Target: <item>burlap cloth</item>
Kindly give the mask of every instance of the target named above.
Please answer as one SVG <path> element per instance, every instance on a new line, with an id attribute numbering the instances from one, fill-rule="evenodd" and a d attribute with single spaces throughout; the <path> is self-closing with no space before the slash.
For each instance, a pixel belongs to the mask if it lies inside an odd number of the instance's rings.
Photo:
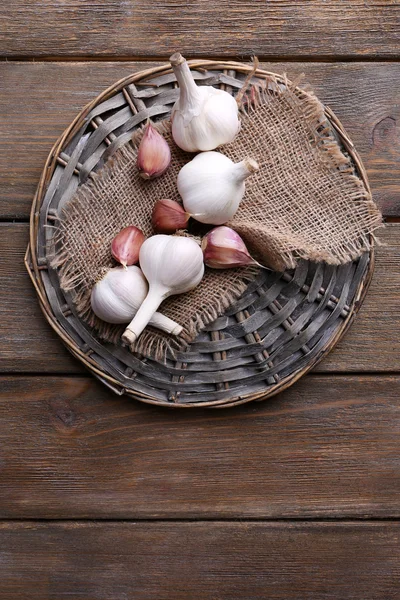
<path id="1" fill-rule="evenodd" d="M 293 84 L 282 88 L 272 78 L 264 88 L 252 89 L 242 104 L 241 130 L 235 141 L 219 150 L 236 162 L 247 156 L 257 160 L 261 170 L 247 179 L 245 196 L 238 211 L 230 225 L 241 235 L 258 260 L 277 270 L 294 267 L 298 258 L 341 264 L 354 259 L 370 248 L 370 234 L 381 225 L 381 215 L 361 181 L 355 174 L 351 161 L 341 150 L 335 139 L 320 102 L 314 96 L 300 92 Z M 112 239 L 123 227 L 134 224 L 147 235 L 152 235 L 151 216 L 153 204 L 162 197 L 180 201 L 176 185 L 178 170 L 193 157 L 180 150 L 171 139 L 169 122 L 163 121 L 157 126 L 170 145 L 172 159 L 170 167 L 162 177 L 145 182 L 139 175 L 136 167 L 137 147 L 142 135 L 141 130 L 135 133 L 131 143 L 118 150 L 94 178 L 80 187 L 74 197 L 64 208 L 52 246 L 52 266 L 58 268 L 61 287 L 71 293 L 76 311 L 95 331 L 101 339 L 117 342 L 125 327 L 106 324 L 95 317 L 89 305 L 92 287 L 104 269 L 114 265 L 109 249 Z M 210 323 L 241 295 L 256 274 L 251 268 L 219 271 L 207 269 L 202 283 L 190 293 L 170 298 L 162 304 L 161 311 L 184 327 L 181 338 L 174 338 L 148 327 L 131 350 L 158 360 L 190 343 L 204 326 Z"/>

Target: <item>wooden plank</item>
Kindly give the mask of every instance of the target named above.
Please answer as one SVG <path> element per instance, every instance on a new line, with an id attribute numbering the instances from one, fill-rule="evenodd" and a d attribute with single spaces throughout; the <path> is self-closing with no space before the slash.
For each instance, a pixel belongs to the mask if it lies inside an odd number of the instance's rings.
<path id="1" fill-rule="evenodd" d="M 0 193 L 1 197 L 0 218 L 26 218 L 43 165 L 53 143 L 85 104 L 114 82 L 130 73 L 149 67 L 149 63 L 121 63 L 0 63 L 0 76 L 7 93 L 0 96 Z M 304 84 L 309 83 L 320 98 L 334 110 L 348 131 L 365 163 L 376 200 L 387 216 L 400 216 L 400 145 L 397 127 L 400 117 L 397 91 L 400 86 L 400 63 L 326 63 L 263 63 L 263 68 L 281 73 L 286 71 L 292 79 L 302 73 L 306 74 Z"/>
<path id="2" fill-rule="evenodd" d="M 83 372 L 78 362 L 72 359 L 41 314 L 33 288 L 23 264 L 23 257 L 28 239 L 28 224 L 4 224 L 0 225 L 0 255 L 2 259 L 0 266 L 0 318 L 2 325 L 0 332 L 0 372 L 47 372 L 70 373 Z M 400 325 L 400 225 L 391 224 L 379 235 L 386 245 L 378 248 L 375 274 L 365 303 L 354 324 L 343 340 L 316 369 L 320 371 L 345 372 L 352 371 L 394 371 L 400 369 L 400 339 L 398 332 Z"/>
<path id="3" fill-rule="evenodd" d="M 72 0 L 64 0 L 62 4 L 49 0 L 45 0 L 33 5 L 26 0 L 17 0 L 2 5 L 0 16 L 4 23 L 3 33 L 0 39 L 0 53 L 4 56 L 98 56 L 141 57 L 168 56 L 176 47 L 194 56 L 213 56 L 248 56 L 255 53 L 263 57 L 284 56 L 314 56 L 391 57 L 399 55 L 399 38 L 400 8 L 396 1 L 384 2 L 377 0 L 347 0 L 345 5 L 339 0 L 333 0 L 327 3 L 323 0 L 278 0 L 271 2 L 244 0 L 221 0 L 217 2 L 187 2 L 180 0 L 167 4 L 161 1 L 129 0 L 122 3 L 117 0 L 96 4 L 86 1 L 78 4 Z"/>
<path id="4" fill-rule="evenodd" d="M 376 261 L 375 270 L 372 282 L 364 303 L 351 328 L 328 356 L 316 367 L 316 371 L 324 372 L 347 371 L 361 372 L 366 371 L 398 371 L 400 367 L 400 340 L 397 331 L 397 318 L 400 318 L 400 277 L 394 273 L 399 273 L 400 253 L 400 224 L 388 224 L 379 236 L 383 246 L 376 248 Z"/>
<path id="5" fill-rule="evenodd" d="M 399 452 L 400 410 L 399 394 L 400 376 L 315 376 L 307 376 L 288 390 L 271 400 L 222 411 L 161 409 L 116 396 L 95 380 L 81 377 L 4 377 L 0 379 L 0 461 L 1 467 L 0 518 L 91 519 L 273 518 L 377 517 L 400 518 L 400 463 Z"/>
<path id="6" fill-rule="evenodd" d="M 25 268 L 23 260 L 28 242 L 29 232 L 29 224 L 12 224 L 0 223 L 0 319 L 1 323 L 0 334 L 0 372 L 8 371 L 13 372 L 86 372 L 66 349 L 48 324 L 41 312 L 36 294 Z"/>
<path id="7" fill-rule="evenodd" d="M 200 600 L 296 600 L 300 599 L 315 600 L 395 600 L 400 597 L 398 582 L 400 575 L 400 523 L 226 523 L 26 523 L 4 523 L 0 525 L 0 542 L 2 550 L 0 600 L 59 600 L 67 598 L 86 600 L 124 600 L 131 597 L 137 600 L 186 600 L 191 597 Z"/>

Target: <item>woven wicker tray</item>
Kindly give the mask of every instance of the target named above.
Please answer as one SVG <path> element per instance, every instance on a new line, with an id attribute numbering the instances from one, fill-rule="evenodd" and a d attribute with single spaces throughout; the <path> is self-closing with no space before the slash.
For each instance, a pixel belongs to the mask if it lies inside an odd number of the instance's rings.
<path id="1" fill-rule="evenodd" d="M 142 358 L 123 347 L 100 342 L 76 315 L 70 299 L 60 288 L 57 271 L 50 268 L 46 254 L 46 241 L 51 225 L 79 186 L 105 163 L 117 148 L 129 141 L 132 131 L 150 117 L 154 120 L 167 118 L 178 93 L 175 78 L 169 66 L 162 66 L 134 74 L 117 82 L 84 108 L 56 143 L 47 159 L 32 206 L 29 243 L 25 263 L 37 292 L 44 315 L 70 351 L 105 384 L 118 394 L 126 394 L 148 403 L 178 407 L 224 407 L 267 398 L 287 387 L 309 370 L 333 347 L 349 326 L 362 302 L 373 272 L 373 252 L 364 254 L 358 261 L 337 267 L 301 261 L 296 269 L 282 274 L 263 272 L 234 306 L 204 330 L 187 350 L 165 364 Z M 198 60 L 190 64 L 198 83 L 216 85 L 235 94 L 252 68 L 242 63 Z M 326 107 L 325 112 L 344 151 L 351 156 L 356 171 L 369 190 L 366 173 L 352 143 L 332 111 Z M 271 73 L 258 69 L 253 80 L 268 78 Z M 273 75 L 284 85 L 283 77 Z"/>

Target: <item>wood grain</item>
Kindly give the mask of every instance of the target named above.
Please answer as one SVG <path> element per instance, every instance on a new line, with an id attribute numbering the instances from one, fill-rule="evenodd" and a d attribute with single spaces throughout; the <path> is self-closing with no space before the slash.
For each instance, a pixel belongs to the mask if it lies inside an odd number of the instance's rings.
<path id="1" fill-rule="evenodd" d="M 44 372 L 71 373 L 84 372 L 77 361 L 72 359 L 41 314 L 33 288 L 23 264 L 23 257 L 28 240 L 28 224 L 4 224 L 0 225 L 0 317 L 2 325 L 0 332 L 0 372 Z M 375 276 L 363 307 L 351 329 L 330 355 L 317 367 L 318 371 L 344 372 L 353 371 L 394 371 L 400 368 L 400 339 L 398 332 L 400 325 L 400 225 L 390 224 L 380 235 L 385 246 L 378 248 Z"/>
<path id="2" fill-rule="evenodd" d="M 36 294 L 24 266 L 23 260 L 28 242 L 29 232 L 29 224 L 14 224 L 0 223 L 0 319 L 1 323 L 0 334 L 0 372 L 8 371 L 13 372 L 85 372 L 78 362 L 70 354 L 50 327 L 41 312 Z"/>
<path id="3" fill-rule="evenodd" d="M 155 600 L 241 600 L 249 598 L 253 600 L 395 600 L 400 597 L 398 584 L 400 569 L 399 523 L 298 523 L 283 524 L 226 522 L 222 523 L 107 523 L 5 523 L 0 526 L 0 542 L 2 550 L 0 599 L 7 600 L 58 600 L 69 598 L 84 600 Z"/>
<path id="4" fill-rule="evenodd" d="M 33 4 L 25 0 L 3 3 L 0 14 L 4 24 L 0 41 L 0 53 L 4 56 L 102 56 L 139 57 L 168 56 L 176 49 L 194 56 L 248 56 L 256 53 L 262 57 L 285 56 L 346 56 L 367 58 L 399 56 L 399 40 L 400 7 L 396 1 L 383 2 L 379 0 L 349 0 L 344 4 L 339 0 L 333 0 L 328 3 L 323 0 L 275 0 L 271 3 L 260 0 L 230 0 L 189 2 L 178 0 L 168 4 L 159 0 L 148 2 L 144 0 L 110 0 L 106 3 L 95 4 L 86 0 L 77 3 L 72 0 L 56 3 L 52 0 L 42 0 Z"/>
<path id="5" fill-rule="evenodd" d="M 400 517 L 400 473 L 399 440 L 400 423 L 399 376 L 315 376 L 307 376 L 287 391 L 267 401 L 219 411 L 201 410 L 177 411 L 144 405 L 114 394 L 90 377 L 4 377 L 0 379 L 0 518 L 191 519 L 245 518 Z"/>
<path id="6" fill-rule="evenodd" d="M 116 80 L 154 63 L 123 63 L 0 63 L 0 75 L 6 94 L 0 95 L 0 189 L 1 198 L 0 218 L 27 218 L 37 183 L 45 160 L 54 142 L 84 105 Z M 399 134 L 400 110 L 397 92 L 400 86 L 400 63 L 263 63 L 262 67 L 279 73 L 286 72 L 292 79 L 305 72 L 304 84 L 309 83 L 319 97 L 336 112 L 356 146 L 366 166 L 376 200 L 386 216 L 400 216 L 400 138 Z"/>

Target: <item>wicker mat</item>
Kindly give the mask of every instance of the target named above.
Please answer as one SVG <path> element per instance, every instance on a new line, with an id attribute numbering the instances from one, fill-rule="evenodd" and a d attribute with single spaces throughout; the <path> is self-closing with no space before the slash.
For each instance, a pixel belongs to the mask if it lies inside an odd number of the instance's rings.
<path id="1" fill-rule="evenodd" d="M 230 224 L 239 233 L 258 260 L 277 270 L 294 267 L 299 258 L 341 265 L 355 259 L 370 248 L 369 235 L 382 224 L 380 213 L 360 179 L 356 176 L 350 159 L 342 151 L 336 141 L 321 104 L 313 95 L 303 93 L 293 85 L 281 86 L 272 78 L 264 88 L 253 88 L 244 99 L 241 116 L 242 128 L 235 141 L 221 148 L 221 152 L 237 162 L 248 156 L 257 160 L 261 170 L 246 180 L 246 193 L 239 210 Z M 152 235 L 151 216 L 153 204 L 162 197 L 180 201 L 175 182 L 179 169 L 193 157 L 177 148 L 171 137 L 169 121 L 156 124 L 170 145 L 172 160 L 169 170 L 159 179 L 144 181 L 138 174 L 136 166 L 137 147 L 142 135 L 141 131 L 135 132 L 131 143 L 118 150 L 94 178 L 80 187 L 72 200 L 64 208 L 52 245 L 52 266 L 59 268 L 61 288 L 71 293 L 77 312 L 101 339 L 116 343 L 125 327 L 108 325 L 95 317 L 90 308 L 90 294 L 94 284 L 105 268 L 113 266 L 109 248 L 112 240 L 122 227 L 135 224 L 147 235 Z M 183 333 L 177 340 L 148 327 L 131 350 L 159 360 L 176 350 L 182 350 L 194 339 L 201 329 L 223 313 L 244 291 L 256 272 L 250 269 L 215 271 L 208 269 L 199 287 L 185 295 L 172 297 L 164 302 L 160 310 L 183 326 Z"/>

